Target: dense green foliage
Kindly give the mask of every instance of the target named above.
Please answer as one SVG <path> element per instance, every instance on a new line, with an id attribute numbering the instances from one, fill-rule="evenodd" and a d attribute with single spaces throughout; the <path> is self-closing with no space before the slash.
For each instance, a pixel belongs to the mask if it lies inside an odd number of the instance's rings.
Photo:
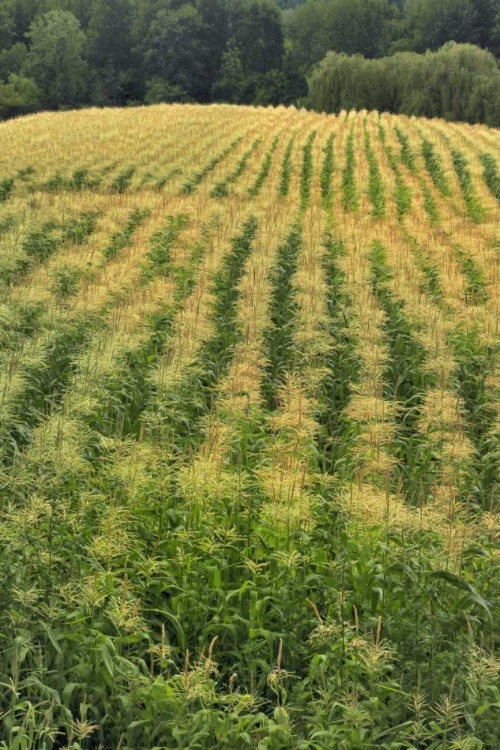
<path id="1" fill-rule="evenodd" d="M 494 60 L 469 49 L 445 59 L 434 57 L 392 57 L 393 53 L 434 51 L 450 41 L 477 45 L 497 56 L 500 52 L 500 4 L 498 0 L 306 0 L 199 0 L 4 0 L 0 9 L 0 118 L 45 109 L 92 105 L 109 106 L 180 101 L 251 103 L 263 105 L 307 103 L 314 108 L 335 109 L 353 106 L 495 123 L 500 122 L 498 111 L 498 71 Z M 319 70 L 313 73 L 308 101 L 306 79 L 323 59 Z M 448 80 L 442 70 L 450 64 L 453 71 Z M 324 83 L 330 77 L 340 80 L 334 86 Z M 369 65 L 367 60 L 381 58 L 381 63 Z"/>
<path id="2" fill-rule="evenodd" d="M 422 55 L 406 52 L 374 60 L 330 52 L 309 77 L 310 90 L 309 103 L 312 108 L 329 112 L 338 112 L 343 109 L 377 109 L 396 113 L 474 122 L 484 122 L 491 125 L 500 125 L 500 71 L 494 57 L 489 53 L 471 45 L 462 45 L 449 43 L 437 52 Z"/>

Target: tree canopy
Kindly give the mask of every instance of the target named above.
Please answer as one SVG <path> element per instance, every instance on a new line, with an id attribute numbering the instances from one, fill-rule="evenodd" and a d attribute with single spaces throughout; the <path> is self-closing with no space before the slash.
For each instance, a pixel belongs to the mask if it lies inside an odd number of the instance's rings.
<path id="1" fill-rule="evenodd" d="M 497 126 L 500 122 L 500 71 L 493 55 L 472 45 L 449 42 L 438 51 L 419 54 L 406 52 L 375 60 L 369 60 L 360 56 L 348 56 L 342 53 L 329 52 L 311 75 L 309 81 L 309 104 L 312 108 L 327 112 L 338 112 L 344 109 L 382 109 L 389 112 L 472 122 L 483 122 Z"/>
<path id="2" fill-rule="evenodd" d="M 4 0 L 0 4 L 0 82 L 4 88 L 3 117 L 40 107 L 52 109 L 87 105 L 119 106 L 166 101 L 221 101 L 262 104 L 305 104 L 308 80 L 316 86 L 332 65 L 340 73 L 351 76 L 365 65 L 359 58 L 377 61 L 404 53 L 424 53 L 438 50 L 449 42 L 474 45 L 500 58 L 500 0 L 300 0 L 113 0 Z M 397 68 L 404 58 L 398 56 L 395 61 L 373 66 L 369 71 L 386 69 L 399 78 L 407 77 L 406 68 Z M 356 90 L 346 98 L 356 99 L 366 88 L 365 78 L 356 77 Z M 25 109 L 18 107 L 21 88 L 26 94 Z M 372 101 L 381 110 L 387 105 L 383 96 Z M 438 65 L 438 58 L 430 57 L 421 66 Z M 11 76 L 17 76 L 17 94 L 12 94 Z M 307 101 L 316 102 L 318 94 L 316 88 Z M 469 62 L 455 51 L 453 60 Z M 30 83 L 29 94 L 26 85 L 19 87 L 19 79 Z M 496 67 L 484 75 L 495 77 Z"/>

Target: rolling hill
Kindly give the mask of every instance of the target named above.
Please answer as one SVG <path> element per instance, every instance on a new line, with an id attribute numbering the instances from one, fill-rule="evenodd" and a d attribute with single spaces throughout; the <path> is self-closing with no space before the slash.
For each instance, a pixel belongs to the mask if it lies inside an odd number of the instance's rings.
<path id="1" fill-rule="evenodd" d="M 292 108 L 164 105 L 145 108 L 40 114 L 0 124 L 0 721 L 0 748 L 56 748 L 499 748 L 499 645 L 500 353 L 500 136 L 486 127 L 360 112 L 325 115 Z"/>

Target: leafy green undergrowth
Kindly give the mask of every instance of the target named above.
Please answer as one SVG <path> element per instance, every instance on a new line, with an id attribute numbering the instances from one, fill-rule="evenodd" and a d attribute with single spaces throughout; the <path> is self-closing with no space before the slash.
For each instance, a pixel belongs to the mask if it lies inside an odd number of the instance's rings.
<path id="1" fill-rule="evenodd" d="M 144 284 L 156 276 L 167 275 L 171 272 L 172 249 L 181 232 L 189 225 L 189 217 L 185 214 L 169 217 L 165 227 L 154 235 L 150 241 L 151 247 L 147 254 L 147 260 L 143 267 L 142 278 Z"/>
<path id="2" fill-rule="evenodd" d="M 100 324 L 98 320 L 89 316 L 84 316 L 68 323 L 63 323 L 57 328 L 47 334 L 40 357 L 33 358 L 33 362 L 26 362 L 19 374 L 22 379 L 23 387 L 14 397 L 8 408 L 9 421 L 0 424 L 0 440 L 1 458 L 4 464 L 10 466 L 17 456 L 30 442 L 32 431 L 44 417 L 51 413 L 61 401 L 73 371 L 75 358 L 89 340 L 92 333 Z"/>
<path id="3" fill-rule="evenodd" d="M 64 266 L 50 273 L 51 283 L 48 288 L 60 303 L 64 303 L 77 294 L 81 286 L 81 280 L 86 276 L 85 272 L 81 269 L 69 266 Z"/>
<path id="4" fill-rule="evenodd" d="M 183 170 L 179 168 L 172 168 L 165 176 L 161 177 L 154 182 L 152 188 L 157 192 L 161 192 L 166 185 L 176 177 L 182 174 Z"/>
<path id="5" fill-rule="evenodd" d="M 3 234 L 7 234 L 10 230 L 14 228 L 16 224 L 16 218 L 12 215 L 8 215 L 0 221 L 0 238 Z"/>
<path id="6" fill-rule="evenodd" d="M 100 186 L 101 182 L 99 177 L 91 174 L 89 168 L 82 168 L 74 171 L 71 180 L 69 181 L 68 188 L 71 191 L 81 192 L 85 190 L 95 190 Z"/>
<path id="7" fill-rule="evenodd" d="M 18 349 L 24 347 L 26 340 L 32 337 L 41 330 L 43 319 L 47 311 L 46 305 L 39 303 L 21 302 L 9 300 L 9 303 L 0 306 L 0 351 Z"/>
<path id="8" fill-rule="evenodd" d="M 412 191 L 404 182 L 403 178 L 398 174 L 396 178 L 394 196 L 397 212 L 397 216 L 400 222 L 409 211 L 410 211 L 412 203 Z"/>
<path id="9" fill-rule="evenodd" d="M 272 411 L 278 407 L 278 392 L 283 383 L 286 375 L 296 370 L 301 360 L 301 353 L 296 350 L 293 337 L 297 307 L 293 277 L 297 269 L 299 256 L 303 246 L 302 235 L 301 218 L 309 205 L 312 181 L 313 165 L 312 148 L 317 131 L 311 131 L 303 148 L 300 187 L 300 209 L 298 219 L 286 241 L 279 247 L 276 262 L 270 274 L 271 297 L 268 311 L 269 325 L 264 332 L 264 351 L 267 364 L 266 373 L 261 386 L 262 393 L 268 409 Z"/>
<path id="10" fill-rule="evenodd" d="M 54 193 L 67 191 L 72 192 L 95 191 L 100 187 L 102 180 L 101 176 L 91 173 L 87 167 L 82 167 L 75 170 L 70 177 L 64 177 L 59 170 L 45 182 L 37 186 L 39 190 L 50 193 Z M 128 185 L 126 174 L 121 179 L 117 178 L 117 182 L 115 186 L 109 189 L 113 192 L 121 192 L 115 188 L 122 184 L 124 190 Z M 33 185 L 28 183 L 27 187 L 28 191 L 32 191 Z M 28 178 L 32 173 L 28 173 Z M 132 177 L 133 171 L 129 177 Z"/>
<path id="11" fill-rule="evenodd" d="M 36 173 L 35 167 L 31 165 L 27 165 L 29 166 L 22 168 L 18 171 L 18 175 L 20 180 L 25 183 L 31 181 L 32 175 Z"/>

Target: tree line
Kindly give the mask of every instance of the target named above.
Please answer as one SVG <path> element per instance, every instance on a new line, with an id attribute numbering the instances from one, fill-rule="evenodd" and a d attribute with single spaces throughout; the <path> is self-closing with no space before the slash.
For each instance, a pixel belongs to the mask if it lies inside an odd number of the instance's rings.
<path id="1" fill-rule="evenodd" d="M 306 0 L 135 0 L 2 0 L 0 7 L 0 118 L 45 109 L 62 109 L 83 106 L 121 106 L 174 101 L 225 102 L 265 105 L 296 104 L 332 111 L 352 105 L 436 115 L 500 123 L 499 114 L 493 105 L 448 105 L 455 84 L 470 95 L 469 85 L 479 86 L 489 102 L 496 95 L 497 59 L 500 55 L 500 0 Z M 440 94 L 433 92 L 429 106 L 423 106 L 430 90 L 424 79 L 438 77 Z M 439 49 L 449 41 L 482 47 L 446 48 L 436 55 L 421 54 Z M 473 84 L 461 69 L 460 65 L 480 70 Z M 447 82 L 441 73 L 449 64 L 454 69 Z M 411 95 L 412 85 L 420 93 Z"/>
<path id="2" fill-rule="evenodd" d="M 492 54 L 473 45 L 448 42 L 439 51 L 422 54 L 403 52 L 379 59 L 367 59 L 360 56 L 349 56 L 344 53 L 329 52 L 309 77 L 309 106 L 314 109 L 327 112 L 338 112 L 344 109 L 374 109 L 395 113 L 487 124 L 493 126 L 500 126 L 500 69 Z"/>

